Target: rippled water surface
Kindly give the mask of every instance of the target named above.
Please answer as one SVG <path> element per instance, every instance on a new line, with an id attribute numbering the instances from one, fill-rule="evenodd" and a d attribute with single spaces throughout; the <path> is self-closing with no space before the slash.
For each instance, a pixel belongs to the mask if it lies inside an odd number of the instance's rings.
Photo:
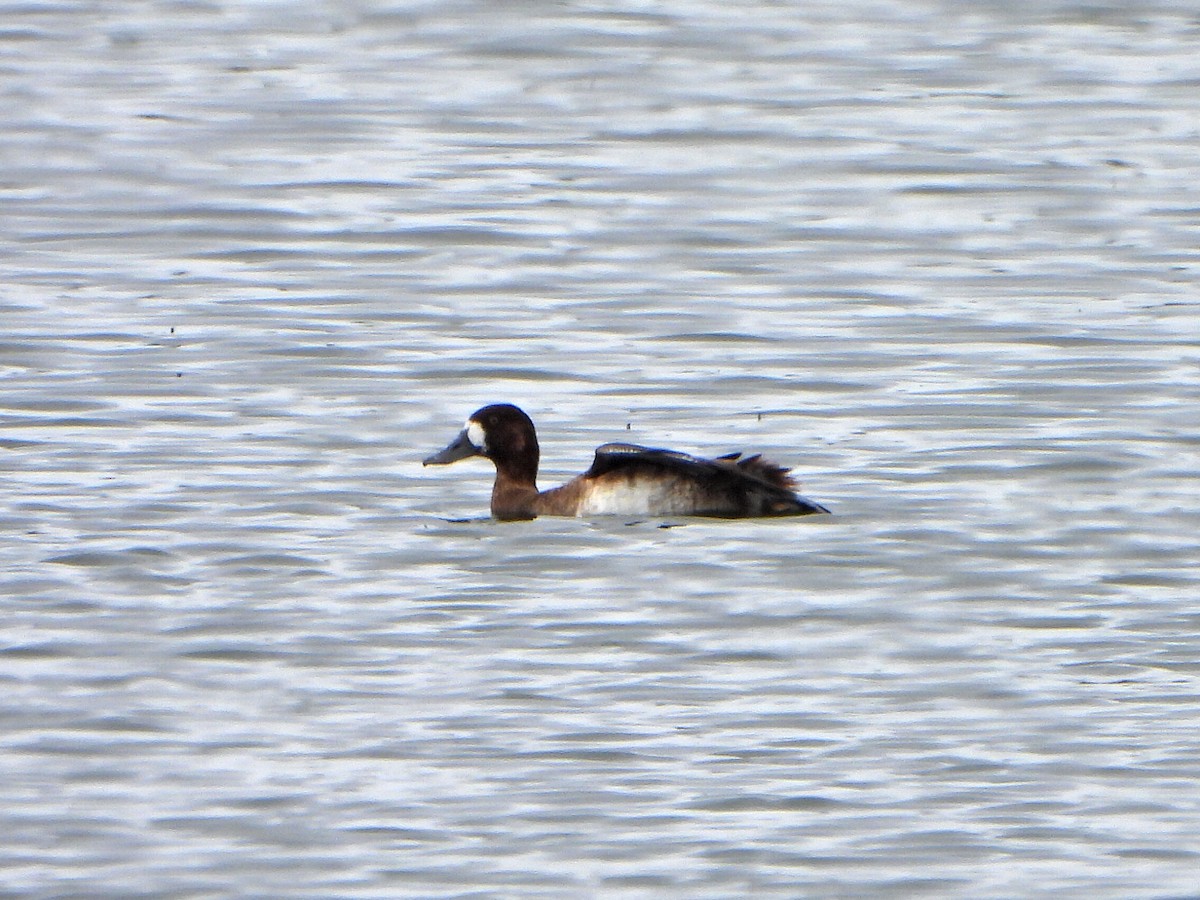
<path id="1" fill-rule="evenodd" d="M 1185 896 L 1195 891 L 1200 864 L 1200 593 L 1198 487 L 1200 16 L 1193 2 L 653 2 L 398 3 L 143 2 L 85 4 L 0 2 L 0 569 L 4 614 L 0 668 L 0 890 L 10 897 L 855 896 Z M 501 525 L 486 519 L 489 467 L 419 468 L 478 405 L 518 402 L 540 425 L 545 487 L 587 467 L 595 444 L 622 439 L 698 452 L 760 451 L 790 466 L 834 516 L 784 521 L 549 520 Z"/>

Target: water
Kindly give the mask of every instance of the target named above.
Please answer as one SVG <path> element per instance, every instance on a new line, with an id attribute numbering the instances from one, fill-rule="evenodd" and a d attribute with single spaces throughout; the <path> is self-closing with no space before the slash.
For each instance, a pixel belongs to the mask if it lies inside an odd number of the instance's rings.
<path id="1" fill-rule="evenodd" d="M 848 896 L 1178 896 L 1193 893 L 1200 864 L 1200 617 L 1197 613 L 1197 249 L 1200 24 L 1192 4 L 870 2 L 730 5 L 697 1 L 677 4 L 17 3 L 1 10 L 0 369 L 4 626 L 0 663 L 0 888 L 11 897 Z M 487 521 L 487 465 L 421 470 L 473 409 L 493 400 L 522 404 L 541 426 L 545 487 L 587 467 L 592 447 L 614 438 L 705 453 L 758 450 L 790 466 L 834 516 L 781 522 Z"/>

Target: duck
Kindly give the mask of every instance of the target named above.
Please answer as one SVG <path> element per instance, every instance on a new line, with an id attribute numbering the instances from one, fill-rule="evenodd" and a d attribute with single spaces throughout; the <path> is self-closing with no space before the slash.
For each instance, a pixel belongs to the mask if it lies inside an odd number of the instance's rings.
<path id="1" fill-rule="evenodd" d="M 539 492 L 536 483 L 541 452 L 532 418 L 514 404 L 498 403 L 482 407 L 470 415 L 461 431 L 445 448 L 423 460 L 423 466 L 448 465 L 464 459 L 482 457 L 494 463 L 496 474 L 489 507 L 493 518 L 503 521 L 531 520 L 539 516 L 694 516 L 724 518 L 744 518 L 828 514 L 827 508 L 796 493 L 797 486 L 787 469 L 761 457 L 734 452 L 713 459 L 627 443 L 607 443 L 597 448 L 590 469 L 560 486 Z"/>

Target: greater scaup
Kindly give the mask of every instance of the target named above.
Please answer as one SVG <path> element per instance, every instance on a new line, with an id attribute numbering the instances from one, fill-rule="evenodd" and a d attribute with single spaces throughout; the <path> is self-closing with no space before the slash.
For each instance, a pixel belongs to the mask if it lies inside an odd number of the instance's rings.
<path id="1" fill-rule="evenodd" d="M 483 407 L 471 415 L 459 435 L 443 450 L 425 459 L 422 465 L 445 465 L 475 455 L 492 460 L 497 472 L 491 499 L 491 514 L 499 520 L 527 520 L 539 515 L 582 516 L 610 514 L 627 515 L 688 515 L 733 518 L 829 513 L 828 509 L 795 493 L 796 485 L 786 469 L 755 455 L 744 458 L 738 452 L 708 460 L 673 451 L 612 442 L 596 449 L 591 469 L 559 487 L 539 493 L 536 483 L 540 451 L 533 422 L 521 409 L 507 403 Z"/>

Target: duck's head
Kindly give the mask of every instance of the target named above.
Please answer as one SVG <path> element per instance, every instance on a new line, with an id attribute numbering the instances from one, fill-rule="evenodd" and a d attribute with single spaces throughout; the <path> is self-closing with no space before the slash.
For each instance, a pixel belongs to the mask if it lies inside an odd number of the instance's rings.
<path id="1" fill-rule="evenodd" d="M 512 404 L 494 404 L 479 409 L 469 417 L 460 433 L 443 449 L 423 460 L 423 465 L 445 465 L 473 456 L 481 456 L 493 461 L 499 469 L 515 473 L 536 473 L 539 460 L 539 449 L 533 422 L 522 410 Z"/>

